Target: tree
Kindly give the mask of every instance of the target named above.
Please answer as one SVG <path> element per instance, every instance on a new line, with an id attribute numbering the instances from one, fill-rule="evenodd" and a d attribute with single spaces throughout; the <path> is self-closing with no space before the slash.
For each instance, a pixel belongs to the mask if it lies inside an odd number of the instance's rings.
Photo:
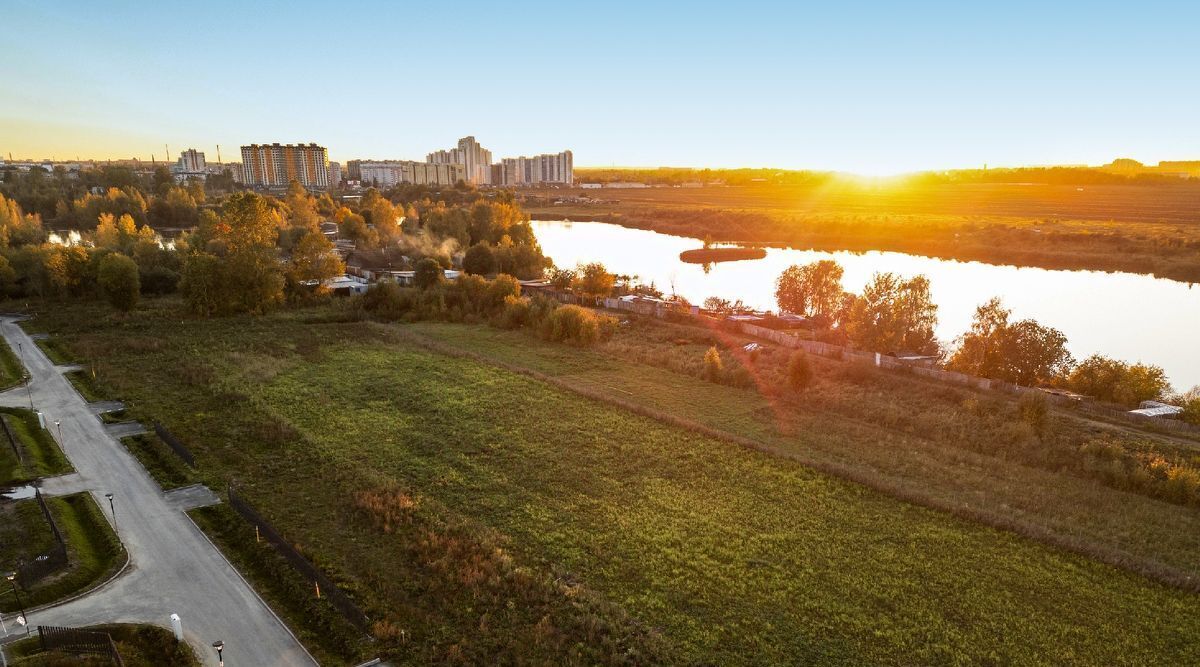
<path id="1" fill-rule="evenodd" d="M 1066 337 L 1058 330 L 1043 326 L 1031 319 L 1010 323 L 1011 310 L 1005 309 L 998 298 L 993 298 L 977 308 L 971 328 L 961 339 L 948 364 L 952 370 L 1027 386 L 1034 386 L 1054 380 L 1069 370 L 1074 362 L 1066 348 Z"/>
<path id="2" fill-rule="evenodd" d="M 1164 371 L 1161 367 L 1139 363 L 1131 365 L 1095 353 L 1076 366 L 1065 380 L 1065 386 L 1072 391 L 1106 401 L 1135 407 L 1143 401 L 1160 399 L 1170 392 L 1170 386 Z"/>
<path id="3" fill-rule="evenodd" d="M 343 274 L 345 270 L 344 264 L 335 252 L 333 244 L 320 231 L 310 231 L 301 237 L 293 249 L 288 268 L 287 277 L 294 286 L 315 280 L 319 286 L 324 281 Z"/>
<path id="4" fill-rule="evenodd" d="M 292 180 L 284 199 L 288 212 L 288 222 L 291 227 L 298 228 L 308 231 L 320 231 L 320 218 L 316 209 L 316 203 L 303 186 L 298 181 Z"/>
<path id="5" fill-rule="evenodd" d="M 186 262 L 181 282 L 179 287 L 192 311 L 202 315 L 211 315 L 219 312 L 228 304 L 222 277 L 222 263 L 220 258 L 212 254 L 200 252 L 189 256 Z"/>
<path id="6" fill-rule="evenodd" d="M 114 307 L 126 311 L 130 310 L 137 304 L 140 293 L 140 279 L 137 265 L 132 259 L 125 255 L 117 253 L 109 253 L 100 260 L 97 282 L 104 295 Z"/>
<path id="7" fill-rule="evenodd" d="M 489 275 L 496 272 L 496 259 L 491 249 L 484 243 L 479 243 L 469 248 L 464 255 L 462 266 L 464 271 L 469 274 L 480 275 Z"/>
<path id="8" fill-rule="evenodd" d="M 862 295 L 853 302 L 844 325 L 849 339 L 858 348 L 876 352 L 889 353 L 904 351 L 930 354 L 936 352 L 937 344 L 934 335 L 937 305 L 933 303 L 928 279 L 921 274 L 905 281 L 893 273 L 876 273 L 864 289 Z"/>
<path id="9" fill-rule="evenodd" d="M 414 276 L 413 280 L 416 287 L 424 290 L 431 288 L 441 283 L 444 278 L 443 270 L 440 264 L 433 258 L 426 257 L 417 262 L 414 268 Z"/>
<path id="10" fill-rule="evenodd" d="M 723 366 L 719 350 L 715 346 L 711 346 L 706 352 L 703 358 L 703 375 L 705 379 L 714 382 L 719 381 L 721 377 Z"/>
<path id="11" fill-rule="evenodd" d="M 581 295 L 597 298 L 605 298 L 611 294 L 615 283 L 615 276 L 607 271 L 602 263 L 595 262 L 579 266 L 573 286 Z"/>
<path id="12" fill-rule="evenodd" d="M 568 269 L 554 268 L 549 272 L 548 279 L 552 287 L 557 290 L 564 291 L 569 288 L 575 281 L 576 276 L 575 271 Z"/>
<path id="13" fill-rule="evenodd" d="M 247 250 L 259 250 L 274 249 L 277 237 L 280 218 L 278 212 L 272 209 L 265 197 L 250 192 L 234 194 L 226 202 L 222 209 L 221 221 L 218 226 L 217 237 L 224 241 L 228 252 L 232 254 Z"/>
<path id="14" fill-rule="evenodd" d="M 843 291 L 841 283 L 844 271 L 839 264 L 831 260 L 821 260 L 803 266 L 793 265 L 784 271 L 776 281 L 776 301 L 780 311 L 818 319 L 830 324 L 840 302 Z"/>

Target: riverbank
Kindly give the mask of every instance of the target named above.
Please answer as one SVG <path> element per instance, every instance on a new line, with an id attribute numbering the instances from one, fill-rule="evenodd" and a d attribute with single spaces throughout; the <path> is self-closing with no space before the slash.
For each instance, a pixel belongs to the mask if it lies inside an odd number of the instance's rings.
<path id="1" fill-rule="evenodd" d="M 1094 186 L 1086 188 L 1059 186 L 1024 187 L 1009 185 L 952 186 L 901 193 L 864 189 L 821 190 L 777 187 L 650 188 L 634 190 L 560 190 L 527 192 L 522 204 L 535 220 L 590 220 L 725 243 L 740 242 L 832 251 L 886 250 L 939 258 L 1051 269 L 1117 271 L 1144 274 L 1188 282 L 1200 282 L 1200 186 Z"/>

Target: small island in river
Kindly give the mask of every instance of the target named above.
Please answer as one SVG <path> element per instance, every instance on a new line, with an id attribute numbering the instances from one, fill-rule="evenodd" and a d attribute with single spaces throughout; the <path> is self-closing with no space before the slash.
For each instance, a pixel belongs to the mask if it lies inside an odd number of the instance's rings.
<path id="1" fill-rule="evenodd" d="M 687 250 L 680 253 L 680 260 L 684 262 L 701 264 L 715 262 L 762 259 L 766 257 L 766 252 L 765 248 L 727 246 L 729 247 L 711 247 Z"/>

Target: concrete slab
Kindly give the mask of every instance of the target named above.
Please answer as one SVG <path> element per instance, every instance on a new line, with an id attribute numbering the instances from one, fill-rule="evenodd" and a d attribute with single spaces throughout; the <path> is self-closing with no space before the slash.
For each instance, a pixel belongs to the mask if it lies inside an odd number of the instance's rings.
<path id="1" fill-rule="evenodd" d="M 104 428 L 111 437 L 119 440 L 125 437 L 142 434 L 148 432 L 147 428 L 139 422 L 121 422 L 123 423 L 103 424 Z"/>
<path id="2" fill-rule="evenodd" d="M 177 509 L 184 512 L 201 507 L 219 504 L 221 500 L 216 493 L 202 484 L 195 484 L 165 492 L 164 497 L 168 504 Z"/>

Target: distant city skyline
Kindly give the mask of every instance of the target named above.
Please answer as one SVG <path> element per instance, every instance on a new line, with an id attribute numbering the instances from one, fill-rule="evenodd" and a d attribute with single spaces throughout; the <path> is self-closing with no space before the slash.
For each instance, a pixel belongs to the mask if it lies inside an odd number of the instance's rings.
<path id="1" fill-rule="evenodd" d="M 579 167 L 764 167 L 882 174 L 931 169 L 1067 164 L 1100 165 L 1122 156 L 1149 163 L 1200 157 L 1200 134 L 1191 129 L 1200 106 L 1200 90 L 1191 84 L 1200 48 L 1192 33 L 1200 15 L 1194 3 L 1019 3 L 980 7 L 949 3 L 802 7 L 758 2 L 644 6 L 609 3 L 602 9 L 538 3 L 514 7 L 480 3 L 401 8 L 365 2 L 351 14 L 303 3 L 265 6 L 214 1 L 203 11 L 171 5 L 101 7 L 88 3 L 17 2 L 6 3 L 9 49 L 23 56 L 2 74 L 7 103 L 0 110 L 0 154 L 33 159 L 150 159 L 168 163 L 188 147 L 234 162 L 239 147 L 266 138 L 283 143 L 319 142 L 334 161 L 387 156 L 420 158 L 466 135 L 478 136 L 497 157 L 549 153 L 571 147 Z M 502 43 L 530 39 L 555 58 L 512 59 Z M 453 27 L 460 48 L 441 50 L 426 63 L 431 37 Z M 332 56 L 311 57 L 317 43 L 327 45 Z"/>

